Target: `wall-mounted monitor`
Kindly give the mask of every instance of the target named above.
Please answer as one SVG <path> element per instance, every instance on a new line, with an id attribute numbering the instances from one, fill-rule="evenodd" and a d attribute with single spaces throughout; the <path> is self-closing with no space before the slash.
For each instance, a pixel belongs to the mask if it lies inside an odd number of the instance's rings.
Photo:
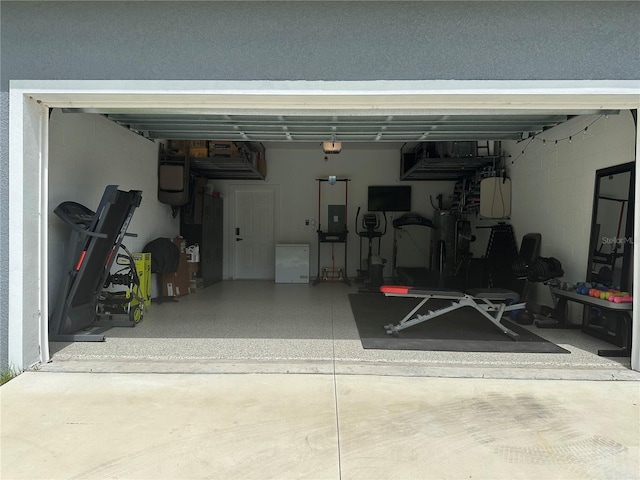
<path id="1" fill-rule="evenodd" d="M 396 212 L 411 211 L 411 186 L 368 186 L 368 210 L 373 212 L 378 211 Z"/>

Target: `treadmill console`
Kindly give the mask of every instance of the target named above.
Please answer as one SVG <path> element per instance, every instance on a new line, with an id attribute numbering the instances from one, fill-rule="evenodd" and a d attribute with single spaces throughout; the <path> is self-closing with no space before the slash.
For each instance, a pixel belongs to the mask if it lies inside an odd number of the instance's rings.
<path id="1" fill-rule="evenodd" d="M 393 220 L 393 227 L 397 229 L 407 225 L 416 225 L 428 227 L 432 228 L 436 228 L 432 221 L 416 213 L 407 213 Z"/>

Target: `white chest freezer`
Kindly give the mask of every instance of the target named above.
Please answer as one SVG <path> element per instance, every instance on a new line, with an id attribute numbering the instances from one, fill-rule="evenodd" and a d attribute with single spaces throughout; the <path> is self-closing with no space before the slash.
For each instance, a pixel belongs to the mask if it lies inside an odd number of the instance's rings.
<path id="1" fill-rule="evenodd" d="M 275 283 L 309 283 L 309 244 L 276 244 L 275 261 Z"/>

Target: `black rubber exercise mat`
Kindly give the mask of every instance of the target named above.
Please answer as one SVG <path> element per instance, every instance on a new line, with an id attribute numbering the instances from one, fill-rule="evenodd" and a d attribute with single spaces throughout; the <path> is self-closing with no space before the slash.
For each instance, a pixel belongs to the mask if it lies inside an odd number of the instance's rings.
<path id="1" fill-rule="evenodd" d="M 420 299 L 400 297 L 386 297 L 382 294 L 350 294 L 349 298 L 363 347 L 367 349 L 441 351 L 480 352 L 541 353 L 570 353 L 570 352 L 532 333 L 513 322 L 503 318 L 502 323 L 520 336 L 517 342 L 503 333 L 493 324 L 481 314 L 471 307 L 465 307 L 399 331 L 398 337 L 387 334 L 384 326 L 390 323 L 396 324 L 419 303 Z M 434 299 L 426 303 L 418 313 L 426 314 L 430 310 L 436 310 L 450 305 L 451 301 Z"/>

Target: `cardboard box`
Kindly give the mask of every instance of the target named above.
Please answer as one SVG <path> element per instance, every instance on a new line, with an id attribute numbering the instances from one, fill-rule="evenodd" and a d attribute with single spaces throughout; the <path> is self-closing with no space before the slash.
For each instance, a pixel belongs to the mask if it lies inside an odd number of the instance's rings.
<path id="1" fill-rule="evenodd" d="M 178 156 L 182 156 L 187 157 L 188 155 L 188 148 L 186 147 L 182 147 L 184 148 L 172 149 L 172 151 Z"/>
<path id="2" fill-rule="evenodd" d="M 239 157 L 240 155 L 238 147 L 236 143 L 231 141 L 209 141 L 208 147 L 209 151 L 209 156 L 213 157 L 216 156 L 222 156 L 228 158 Z"/>
<path id="3" fill-rule="evenodd" d="M 204 288 L 204 282 L 202 278 L 195 278 L 197 279 L 192 279 L 190 282 L 189 291 L 190 293 L 194 293 Z"/>
<path id="4" fill-rule="evenodd" d="M 145 307 L 149 307 L 151 304 L 151 253 L 132 253 L 137 274 L 141 283 L 138 287 L 134 287 L 134 293 L 143 299 Z M 134 297 L 131 303 L 132 306 L 138 304 L 138 300 Z"/>
<path id="5" fill-rule="evenodd" d="M 186 242 L 185 238 L 181 236 L 177 236 L 172 240 L 175 245 L 179 248 L 181 254 L 186 252 Z"/>
<path id="6" fill-rule="evenodd" d="M 166 147 L 167 153 L 174 155 L 183 156 L 187 156 L 188 148 L 186 144 L 186 141 L 182 140 L 171 140 L 167 142 Z"/>
<path id="7" fill-rule="evenodd" d="M 208 157 L 209 153 L 207 147 L 190 147 L 189 150 L 189 156 L 193 158 L 204 158 Z"/>
<path id="8" fill-rule="evenodd" d="M 207 148 L 207 140 L 170 140 L 170 148 L 174 149 L 190 147 L 199 148 L 197 147 L 201 147 Z"/>
<path id="9" fill-rule="evenodd" d="M 190 281 L 188 264 L 185 252 L 183 250 L 180 254 L 179 264 L 177 271 L 172 273 L 164 274 L 163 279 L 163 289 L 162 296 L 169 297 L 177 297 L 189 294 Z"/>
<path id="10" fill-rule="evenodd" d="M 189 293 L 189 285 L 190 277 L 186 251 L 186 241 L 182 236 L 177 236 L 172 241 L 180 250 L 179 264 L 176 272 L 165 274 L 163 276 L 163 281 L 162 296 L 169 297 L 176 297 L 186 295 Z"/>
<path id="11" fill-rule="evenodd" d="M 202 158 L 208 156 L 208 140 L 170 140 L 168 144 L 168 149 L 179 155 Z"/>
<path id="12" fill-rule="evenodd" d="M 190 281 L 198 277 L 199 267 L 199 262 L 188 262 L 188 269 Z"/>

